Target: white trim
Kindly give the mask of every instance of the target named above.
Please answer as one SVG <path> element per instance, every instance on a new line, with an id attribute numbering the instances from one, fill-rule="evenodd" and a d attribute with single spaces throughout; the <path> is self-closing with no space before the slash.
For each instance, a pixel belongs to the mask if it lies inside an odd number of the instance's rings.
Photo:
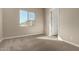
<path id="1" fill-rule="evenodd" d="M 3 38 L 3 41 L 5 39 L 9 39 L 18 38 L 28 36 L 33 35 L 44 34 L 42 33 L 38 33 L 36 34 L 31 34 L 27 35 L 15 36 Z"/>
<path id="2" fill-rule="evenodd" d="M 63 40 L 58 34 L 58 40 L 63 41 Z"/>
<path id="3" fill-rule="evenodd" d="M 79 45 L 68 41 L 66 40 L 62 40 L 65 42 L 69 44 L 73 45 L 77 47 L 79 47 Z"/>
<path id="4" fill-rule="evenodd" d="M 74 46 L 79 47 L 79 45 L 68 41 L 63 39 L 58 35 L 58 39 L 59 39 L 65 42 Z"/>

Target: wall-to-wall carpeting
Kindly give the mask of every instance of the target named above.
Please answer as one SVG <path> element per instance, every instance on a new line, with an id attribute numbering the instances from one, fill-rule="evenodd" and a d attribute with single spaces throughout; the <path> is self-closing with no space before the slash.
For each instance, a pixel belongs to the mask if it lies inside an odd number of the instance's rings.
<path id="1" fill-rule="evenodd" d="M 79 51 L 79 48 L 71 45 L 62 41 L 58 41 L 60 40 L 56 41 L 58 40 L 53 40 L 57 38 L 58 37 L 54 37 L 52 40 L 46 39 L 47 40 L 40 38 L 42 39 L 40 39 L 36 37 L 41 37 L 44 35 L 35 35 L 37 36 L 32 36 L 24 37 L 20 38 L 10 39 L 3 40 L 0 44 L 0 51 Z"/>

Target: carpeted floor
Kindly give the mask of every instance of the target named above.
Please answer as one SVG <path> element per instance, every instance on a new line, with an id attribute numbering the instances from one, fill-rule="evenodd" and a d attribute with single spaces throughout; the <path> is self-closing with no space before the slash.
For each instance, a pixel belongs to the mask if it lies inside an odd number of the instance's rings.
<path id="1" fill-rule="evenodd" d="M 35 35 L 36 36 L 21 37 L 23 38 L 10 39 L 2 40 L 4 41 L 0 42 L 0 51 L 79 51 L 79 48 L 71 45 L 62 41 L 58 41 L 57 38 L 58 37 L 53 37 L 52 40 L 39 38 L 37 37 L 43 37 L 43 35 Z"/>

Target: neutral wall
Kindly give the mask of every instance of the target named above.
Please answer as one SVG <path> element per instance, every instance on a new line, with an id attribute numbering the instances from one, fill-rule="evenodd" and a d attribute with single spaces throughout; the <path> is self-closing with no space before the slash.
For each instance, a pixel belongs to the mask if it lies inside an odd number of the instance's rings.
<path id="1" fill-rule="evenodd" d="M 19 36 L 23 35 L 36 34 L 44 33 L 43 24 L 44 20 L 43 22 L 44 18 L 43 15 L 44 17 L 43 9 L 39 8 L 35 8 L 23 9 L 25 10 L 32 11 L 36 12 L 36 20 L 34 25 L 29 27 L 22 27 L 18 25 L 20 25 L 19 22 L 19 13 L 20 9 L 16 8 L 7 8 L 3 9 L 3 36 L 6 37 Z"/>
<path id="2" fill-rule="evenodd" d="M 59 28 L 59 35 L 62 39 L 63 37 L 63 40 L 65 40 L 79 45 L 79 9 L 77 8 L 78 9 L 72 8 L 68 8 L 64 9 L 60 9 L 60 15 Z"/>
<path id="3" fill-rule="evenodd" d="M 2 37 L 2 9 L 0 9 L 0 40 Z"/>
<path id="4" fill-rule="evenodd" d="M 49 25 L 50 17 L 49 19 L 50 15 L 49 16 L 50 11 L 49 10 L 51 9 L 47 8 L 45 10 L 45 34 L 48 35 L 49 35 Z"/>

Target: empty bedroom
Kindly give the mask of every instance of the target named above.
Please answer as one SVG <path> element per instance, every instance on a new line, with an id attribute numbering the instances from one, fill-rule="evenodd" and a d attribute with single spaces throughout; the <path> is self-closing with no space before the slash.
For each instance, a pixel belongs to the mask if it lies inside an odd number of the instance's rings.
<path id="1" fill-rule="evenodd" d="M 79 42 L 78 37 L 79 39 L 78 35 L 79 33 L 78 29 L 79 29 L 78 27 L 79 21 L 78 22 L 79 16 L 78 17 L 79 13 L 79 9 L 71 8 L 65 8 L 67 9 L 61 8 L 0 8 L 0 51 L 78 51 L 79 49 Z"/>

